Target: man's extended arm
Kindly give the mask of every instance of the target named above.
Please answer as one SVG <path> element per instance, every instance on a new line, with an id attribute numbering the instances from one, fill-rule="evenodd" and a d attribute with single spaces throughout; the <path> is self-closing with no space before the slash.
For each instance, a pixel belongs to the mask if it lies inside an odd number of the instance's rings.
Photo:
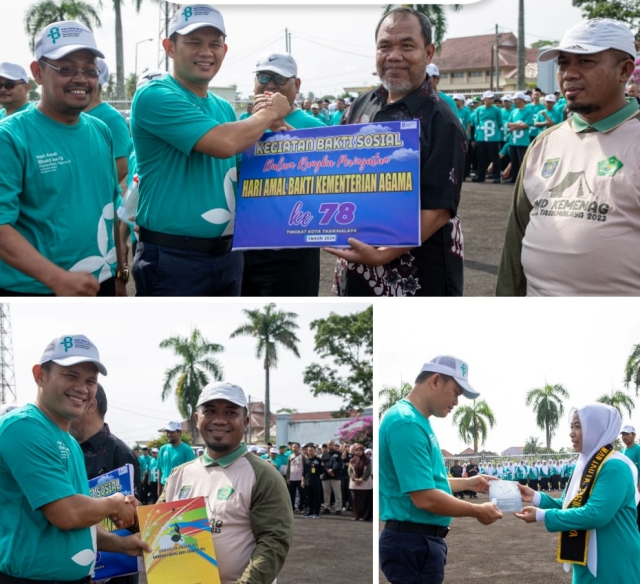
<path id="1" fill-rule="evenodd" d="M 136 501 L 133 496 L 123 496 L 120 492 L 108 497 L 98 499 L 83 495 L 75 495 L 56 500 L 43 506 L 42 510 L 48 521 L 61 530 L 69 530 L 89 527 L 97 524 L 105 518 L 110 517 L 117 525 L 119 529 L 133 525 L 135 518 Z"/>
<path id="2" fill-rule="evenodd" d="M 490 502 L 478 505 L 459 500 L 445 492 L 435 489 L 429 489 L 409 493 L 413 504 L 417 507 L 435 514 L 450 517 L 471 517 L 475 518 L 480 522 L 486 525 L 491 524 L 502 517 L 502 512 Z"/>

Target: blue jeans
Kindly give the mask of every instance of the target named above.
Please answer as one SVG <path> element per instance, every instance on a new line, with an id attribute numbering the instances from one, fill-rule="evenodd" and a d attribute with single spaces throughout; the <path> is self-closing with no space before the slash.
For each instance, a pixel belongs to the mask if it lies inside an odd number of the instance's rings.
<path id="1" fill-rule="evenodd" d="M 383 528 L 379 541 L 379 557 L 381 569 L 388 581 L 392 584 L 441 584 L 444 580 L 444 571 L 447 553 L 447 545 L 444 539 L 439 537 L 410 533 L 398 532 Z"/>
<path id="2" fill-rule="evenodd" d="M 133 264 L 133 276 L 136 283 L 136 296 L 240 296 L 243 267 L 243 252 L 237 251 L 218 256 L 192 251 L 188 251 L 139 242 Z"/>

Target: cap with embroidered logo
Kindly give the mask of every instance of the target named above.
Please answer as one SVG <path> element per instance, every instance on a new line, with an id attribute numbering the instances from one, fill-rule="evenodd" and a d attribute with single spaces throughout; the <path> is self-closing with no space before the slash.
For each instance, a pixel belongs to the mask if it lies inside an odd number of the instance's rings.
<path id="1" fill-rule="evenodd" d="M 544 99 L 545 102 L 555 103 L 557 101 L 555 96 L 552 94 L 547 94 Z"/>
<path id="2" fill-rule="evenodd" d="M 560 42 L 559 46 L 547 49 L 538 55 L 538 60 L 542 62 L 556 59 L 561 51 L 576 54 L 594 54 L 610 49 L 615 49 L 628 54 L 631 58 L 635 59 L 636 49 L 634 36 L 630 29 L 623 23 L 612 19 L 602 18 L 595 18 L 578 24 L 566 31 Z"/>
<path id="3" fill-rule="evenodd" d="M 243 390 L 239 386 L 223 381 L 221 382 L 214 382 L 207 385 L 202 391 L 197 401 L 196 408 L 210 401 L 218 399 L 225 400 L 246 409 L 247 405 L 246 397 Z"/>
<path id="4" fill-rule="evenodd" d="M 463 389 L 463 395 L 469 399 L 476 399 L 480 394 L 469 385 L 468 378 L 469 367 L 467 363 L 455 357 L 454 356 L 436 356 L 432 361 L 423 364 L 422 371 L 426 371 L 438 373 L 452 377 Z"/>
<path id="5" fill-rule="evenodd" d="M 297 77 L 298 73 L 296 60 L 288 53 L 271 53 L 271 54 L 261 56 L 256 63 L 254 72 L 273 72 L 288 78 L 293 77 Z"/>
<path id="6" fill-rule="evenodd" d="M 90 362 L 94 364 L 102 375 L 107 375 L 106 367 L 101 363 L 97 347 L 84 335 L 65 335 L 53 339 L 46 347 L 40 359 L 39 364 L 41 365 L 47 362 L 53 362 L 61 366 L 66 367 L 85 362 Z"/>
<path id="7" fill-rule="evenodd" d="M 91 30 L 83 24 L 79 22 L 71 20 L 72 21 L 61 21 L 52 23 L 45 27 L 39 34 L 36 40 L 35 47 L 35 51 L 36 61 L 44 57 L 55 60 L 60 59 L 69 54 L 79 50 L 88 50 L 98 57 L 104 58 L 104 54 L 98 50 L 94 36 Z"/>
<path id="8" fill-rule="evenodd" d="M 436 64 L 430 63 L 432 64 L 427 65 L 426 71 L 429 76 L 439 76 L 439 69 Z"/>
<path id="9" fill-rule="evenodd" d="M 482 96 L 482 99 L 491 99 L 495 98 L 495 94 L 491 91 L 489 90 L 490 91 L 485 91 Z"/>
<path id="10" fill-rule="evenodd" d="M 169 421 L 164 427 L 159 429 L 158 431 L 160 432 L 164 432 L 166 431 L 170 432 L 181 431 L 182 429 L 180 422 L 174 421 Z"/>
<path id="11" fill-rule="evenodd" d="M 626 425 L 621 429 L 621 433 L 631 433 L 635 434 L 636 433 L 635 428 L 634 426 L 630 425 Z"/>
<path id="12" fill-rule="evenodd" d="M 25 69 L 19 65 L 7 62 L 2 62 L 0 65 L 0 77 L 2 77 L 14 81 L 22 80 L 23 81 L 28 82 L 28 77 L 27 73 Z"/>
<path id="13" fill-rule="evenodd" d="M 197 4 L 195 5 L 186 5 L 180 6 L 179 10 L 174 16 L 169 27 L 169 37 L 175 33 L 185 35 L 205 26 L 210 26 L 220 31 L 226 38 L 226 33 L 222 15 L 215 7 L 208 5 Z"/>

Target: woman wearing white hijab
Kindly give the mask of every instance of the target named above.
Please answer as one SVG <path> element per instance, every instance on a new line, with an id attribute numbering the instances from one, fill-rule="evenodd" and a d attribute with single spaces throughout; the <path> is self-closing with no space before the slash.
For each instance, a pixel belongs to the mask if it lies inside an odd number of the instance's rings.
<path id="1" fill-rule="evenodd" d="M 523 503 L 533 503 L 515 515 L 528 523 L 543 521 L 548 531 L 559 533 L 558 561 L 564 562 L 566 571 L 573 564 L 573 584 L 621 584 L 637 582 L 640 571 L 640 536 L 636 522 L 636 504 L 640 496 L 637 489 L 637 470 L 632 462 L 612 448 L 622 426 L 620 415 L 615 408 L 597 403 L 570 411 L 571 428 L 570 435 L 574 448 L 580 455 L 563 498 L 557 499 L 520 486 Z"/>

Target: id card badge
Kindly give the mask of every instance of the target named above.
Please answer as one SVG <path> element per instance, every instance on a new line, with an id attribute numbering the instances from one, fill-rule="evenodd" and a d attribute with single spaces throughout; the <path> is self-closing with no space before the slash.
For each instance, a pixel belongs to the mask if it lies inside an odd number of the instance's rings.
<path id="1" fill-rule="evenodd" d="M 316 471 L 315 467 L 312 467 L 311 472 L 313 474 L 317 473 L 316 472 Z"/>

